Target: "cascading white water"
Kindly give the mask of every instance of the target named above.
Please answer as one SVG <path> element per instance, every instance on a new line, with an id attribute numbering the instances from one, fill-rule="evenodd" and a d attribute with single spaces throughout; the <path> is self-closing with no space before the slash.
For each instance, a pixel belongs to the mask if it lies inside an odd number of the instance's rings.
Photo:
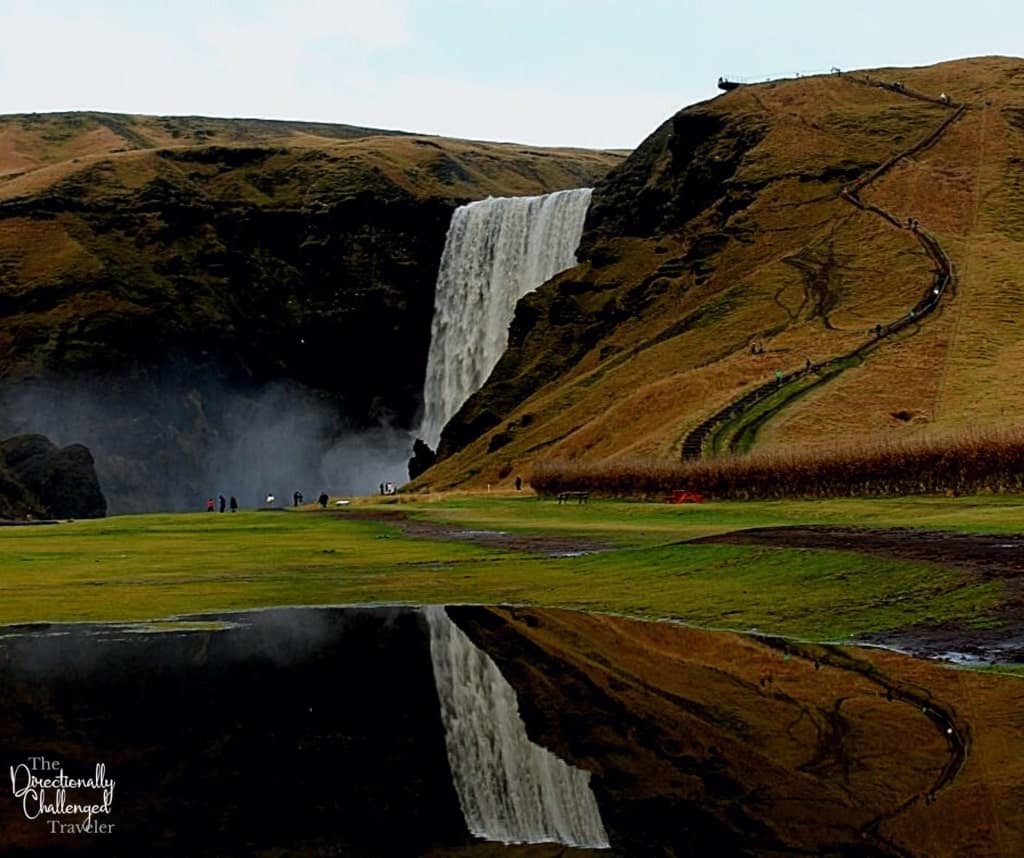
<path id="1" fill-rule="evenodd" d="M 475 646 L 465 633 L 452 622 L 442 606 L 423 609 L 429 625 L 431 655 L 453 780 L 467 826 L 475 837 L 506 843 L 531 843 L 554 842 L 581 848 L 609 848 L 608 840 L 595 798 L 589 786 L 589 773 L 568 765 L 546 749 L 531 742 L 519 714 L 515 692 L 489 656 Z"/>
<path id="2" fill-rule="evenodd" d="M 575 256 L 593 189 L 583 188 L 532 197 L 490 198 L 459 207 L 453 214 L 441 260 L 436 287 L 435 308 L 424 392 L 425 411 L 420 434 L 426 443 L 435 449 L 444 425 L 473 393 L 483 385 L 507 346 L 509 328 L 518 299 L 577 262 Z"/>

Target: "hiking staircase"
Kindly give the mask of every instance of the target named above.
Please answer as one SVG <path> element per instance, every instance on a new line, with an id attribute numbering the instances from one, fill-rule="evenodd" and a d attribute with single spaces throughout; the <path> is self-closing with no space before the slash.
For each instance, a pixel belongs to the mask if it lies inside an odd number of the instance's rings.
<path id="1" fill-rule="evenodd" d="M 866 175 L 841 189 L 839 197 L 859 209 L 879 216 L 895 228 L 911 232 L 935 266 L 932 280 L 922 298 L 905 314 L 895 321 L 877 328 L 873 337 L 850 352 L 802 370 L 785 374 L 748 391 L 742 396 L 711 415 L 684 437 L 681 454 L 684 461 L 703 457 L 709 438 L 750 413 L 752 409 L 779 393 L 780 402 L 747 426 L 747 433 L 737 432 L 727 439 L 728 452 L 738 452 L 745 438 L 749 441 L 760 425 L 791 401 L 832 380 L 848 367 L 856 364 L 888 338 L 923 319 L 934 311 L 953 282 L 953 270 L 948 256 L 936 238 L 922 229 L 914 218 L 901 219 L 880 206 L 861 200 L 860 192 L 883 176 L 902 160 L 917 155 L 934 145 L 951 125 L 962 117 L 969 107 L 965 104 L 956 104 L 944 97 L 937 98 L 908 89 L 899 83 L 879 81 L 866 76 L 844 76 L 844 79 L 863 85 L 879 87 L 907 97 L 926 101 L 949 108 L 951 112 L 930 134 L 909 148 L 897 153 Z"/>

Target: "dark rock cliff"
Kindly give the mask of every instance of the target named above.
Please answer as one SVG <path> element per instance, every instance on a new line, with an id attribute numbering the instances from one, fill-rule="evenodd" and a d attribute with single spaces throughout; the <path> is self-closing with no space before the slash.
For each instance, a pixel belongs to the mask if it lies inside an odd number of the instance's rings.
<path id="1" fill-rule="evenodd" d="M 23 516 L 50 518 L 96 518 L 106 516 L 107 505 L 96 474 L 92 455 L 87 448 L 77 443 L 60 449 L 42 435 L 22 435 L 0 442 L 0 514 L 6 517 Z"/>

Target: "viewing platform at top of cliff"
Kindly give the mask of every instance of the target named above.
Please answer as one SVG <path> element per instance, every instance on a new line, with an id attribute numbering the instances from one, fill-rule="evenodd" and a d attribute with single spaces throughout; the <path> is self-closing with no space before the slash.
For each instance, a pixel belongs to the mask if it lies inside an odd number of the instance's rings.
<path id="1" fill-rule="evenodd" d="M 719 76 L 717 83 L 718 89 L 727 92 L 734 90 L 742 86 L 763 83 L 772 83 L 809 77 L 826 76 L 842 76 L 842 70 L 834 66 L 827 70 L 807 70 L 774 74 L 763 77 Z"/>

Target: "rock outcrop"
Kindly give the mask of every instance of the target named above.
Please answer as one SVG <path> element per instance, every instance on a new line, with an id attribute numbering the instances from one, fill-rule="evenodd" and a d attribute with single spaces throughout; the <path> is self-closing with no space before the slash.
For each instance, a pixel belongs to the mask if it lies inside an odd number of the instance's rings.
<path id="1" fill-rule="evenodd" d="M 0 513 L 6 517 L 83 518 L 98 518 L 106 515 L 107 505 L 98 480 L 92 455 L 86 447 L 78 443 L 60 448 L 43 436 L 32 434 L 16 436 L 0 443 Z"/>

